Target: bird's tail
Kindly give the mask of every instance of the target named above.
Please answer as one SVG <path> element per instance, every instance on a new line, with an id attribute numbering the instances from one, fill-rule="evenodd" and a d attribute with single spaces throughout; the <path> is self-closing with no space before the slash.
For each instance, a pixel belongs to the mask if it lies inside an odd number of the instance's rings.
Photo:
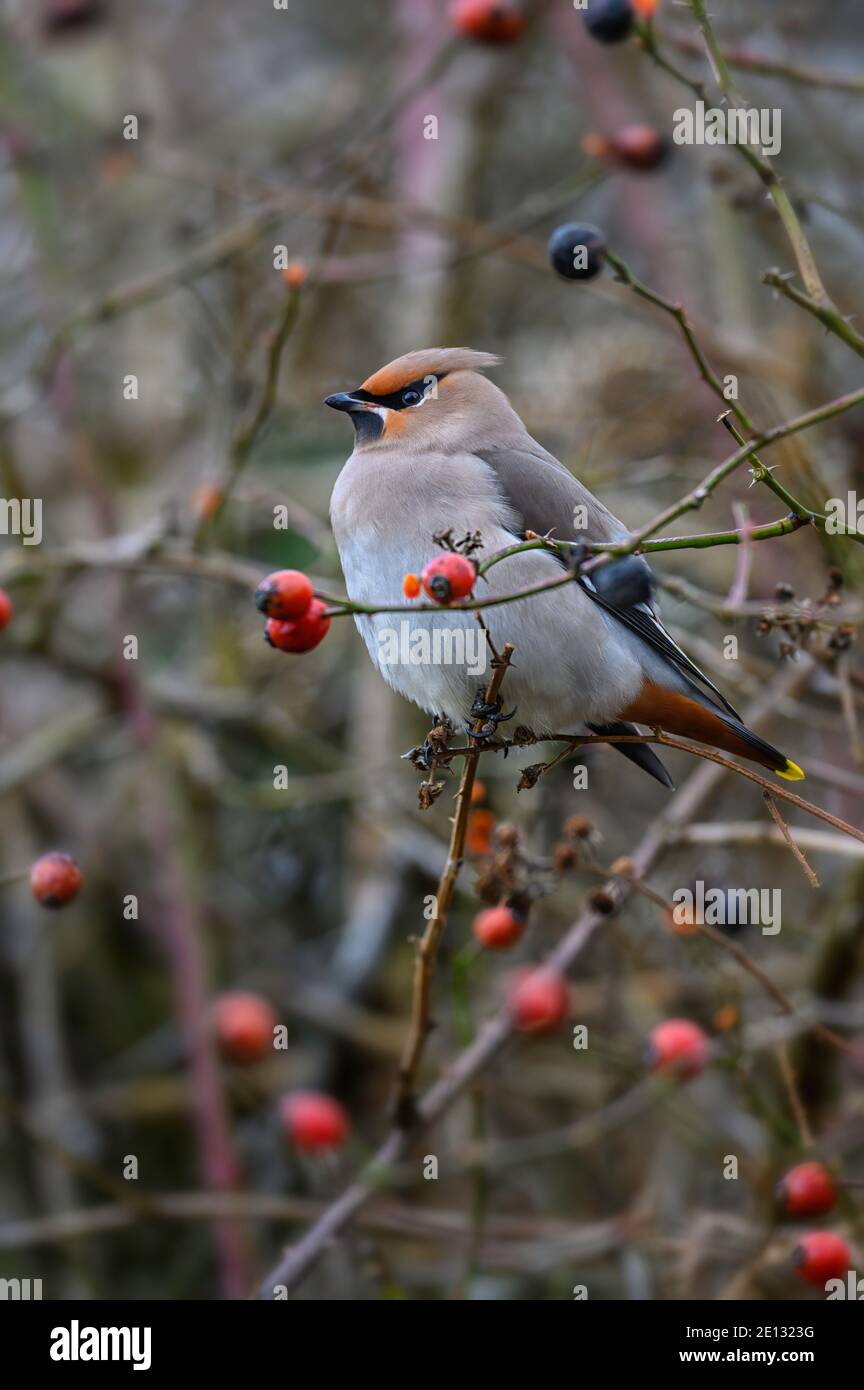
<path id="1" fill-rule="evenodd" d="M 622 718 L 677 734 L 758 763 L 786 780 L 801 780 L 805 775 L 800 767 L 730 714 L 716 706 L 694 688 L 692 695 L 667 688 L 646 680 L 635 700 L 620 713 Z"/>

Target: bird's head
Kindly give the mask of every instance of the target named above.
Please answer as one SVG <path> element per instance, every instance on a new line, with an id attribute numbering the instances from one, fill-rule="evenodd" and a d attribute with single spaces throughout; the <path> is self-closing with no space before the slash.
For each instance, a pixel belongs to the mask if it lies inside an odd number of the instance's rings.
<path id="1" fill-rule="evenodd" d="M 509 419 L 516 419 L 503 393 L 481 375 L 482 370 L 500 361 L 495 355 L 463 348 L 444 348 L 413 351 L 380 368 L 357 389 L 328 396 L 323 403 L 348 414 L 356 430 L 355 449 L 396 449 L 410 453 L 467 447 L 487 436 L 492 417 L 504 413 Z"/>

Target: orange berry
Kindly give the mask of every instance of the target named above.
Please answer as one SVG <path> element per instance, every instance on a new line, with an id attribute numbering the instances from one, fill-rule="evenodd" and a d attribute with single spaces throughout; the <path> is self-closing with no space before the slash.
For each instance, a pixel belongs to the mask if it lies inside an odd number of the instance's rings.
<path id="1" fill-rule="evenodd" d="M 655 12 L 658 6 L 659 0 L 631 0 L 632 7 L 637 14 L 646 19 L 650 19 Z"/>
<path id="2" fill-rule="evenodd" d="M 482 911 L 474 918 L 472 929 L 477 941 L 492 950 L 507 949 L 516 943 L 522 935 L 526 926 L 524 917 L 517 916 L 509 906 L 503 904 Z"/>
<path id="3" fill-rule="evenodd" d="M 485 785 L 482 781 L 476 780 L 472 788 L 471 797 L 471 804 L 477 804 L 482 802 L 486 799 L 487 791 Z"/>
<path id="4" fill-rule="evenodd" d="M 308 276 L 308 272 L 303 262 L 297 260 L 293 260 L 280 272 L 283 280 L 287 287 L 291 289 L 299 289 L 305 282 Z"/>
<path id="5" fill-rule="evenodd" d="M 212 1017 L 214 1033 L 220 1049 L 227 1059 L 239 1063 L 249 1063 L 259 1060 L 272 1050 L 274 1039 L 274 1029 L 279 1025 L 276 1012 L 268 1001 L 255 993 L 237 991 L 221 995 L 213 1004 Z"/>
<path id="6" fill-rule="evenodd" d="M 712 1020 L 713 1027 L 719 1032 L 726 1032 L 730 1031 L 736 1027 L 739 1021 L 739 1010 L 733 1005 L 725 1005 L 716 1011 Z"/>
<path id="7" fill-rule="evenodd" d="M 282 570 L 271 573 L 259 584 L 255 592 L 255 602 L 258 609 L 268 617 L 283 620 L 295 620 L 301 618 L 308 612 L 314 596 L 311 582 L 304 573 L 294 570 Z"/>
<path id="8" fill-rule="evenodd" d="M 466 832 L 466 846 L 470 854 L 478 856 L 490 853 L 491 849 L 491 835 L 495 821 L 494 813 L 490 810 L 485 808 L 477 808 L 471 810 L 468 817 Z"/>
<path id="9" fill-rule="evenodd" d="M 62 852 L 51 852 L 44 855 L 33 864 L 30 875 L 31 890 L 36 900 L 44 907 L 53 909 L 65 906 L 76 897 L 82 884 L 82 875 L 77 863 L 69 854 Z"/>
<path id="10" fill-rule="evenodd" d="M 405 575 L 403 582 L 403 593 L 406 598 L 411 599 L 417 598 L 421 591 L 421 586 L 420 579 L 416 574 L 410 573 Z"/>

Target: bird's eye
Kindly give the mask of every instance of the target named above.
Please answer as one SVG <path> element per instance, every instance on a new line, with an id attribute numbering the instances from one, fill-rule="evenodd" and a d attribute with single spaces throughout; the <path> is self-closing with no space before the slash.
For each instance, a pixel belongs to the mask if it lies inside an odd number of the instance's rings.
<path id="1" fill-rule="evenodd" d="M 418 403 L 422 398 L 421 393 L 414 389 L 406 389 L 402 394 L 402 403 L 406 406 L 412 406 Z"/>

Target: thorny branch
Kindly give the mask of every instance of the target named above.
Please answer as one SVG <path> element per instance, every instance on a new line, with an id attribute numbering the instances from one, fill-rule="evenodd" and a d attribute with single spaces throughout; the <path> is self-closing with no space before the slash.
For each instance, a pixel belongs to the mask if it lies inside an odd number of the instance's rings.
<path id="1" fill-rule="evenodd" d="M 264 1278 L 258 1290 L 258 1298 L 272 1300 L 284 1288 L 288 1293 L 303 1280 L 335 1238 L 347 1227 L 386 1184 L 388 1175 L 411 1150 L 412 1141 L 443 1116 L 478 1076 L 493 1062 L 512 1036 L 513 1024 L 505 1007 L 480 1030 L 475 1039 L 416 1104 L 414 1128 L 409 1132 L 396 1125 L 357 1177 Z M 557 973 L 566 973 L 602 925 L 606 924 L 635 890 L 635 881 L 643 879 L 663 856 L 676 834 L 715 790 L 726 768 L 722 759 L 719 766 L 703 766 L 694 771 L 672 799 L 663 815 L 649 828 L 630 857 L 634 873 L 630 880 L 616 874 L 602 886 L 606 902 L 602 912 L 589 906 L 580 915 L 543 963 Z M 776 701 L 801 686 L 809 676 L 809 669 L 784 670 L 746 713 L 748 725 L 757 726 L 776 708 Z"/>
<path id="2" fill-rule="evenodd" d="M 464 855 L 465 839 L 477 766 L 484 746 L 475 741 L 467 751 L 457 794 L 447 858 L 436 890 L 434 909 L 422 936 L 416 945 L 412 1004 L 410 1028 L 400 1068 L 396 1104 L 397 1121 L 404 1126 L 410 1126 L 415 1118 L 413 1092 L 416 1074 L 431 1025 L 430 1014 L 431 988 L 436 958 Z M 508 642 L 500 655 L 494 653 L 492 674 L 485 693 L 485 702 L 495 706 L 514 649 Z M 476 734 L 481 731 L 484 721 L 478 717 L 474 727 Z"/>

